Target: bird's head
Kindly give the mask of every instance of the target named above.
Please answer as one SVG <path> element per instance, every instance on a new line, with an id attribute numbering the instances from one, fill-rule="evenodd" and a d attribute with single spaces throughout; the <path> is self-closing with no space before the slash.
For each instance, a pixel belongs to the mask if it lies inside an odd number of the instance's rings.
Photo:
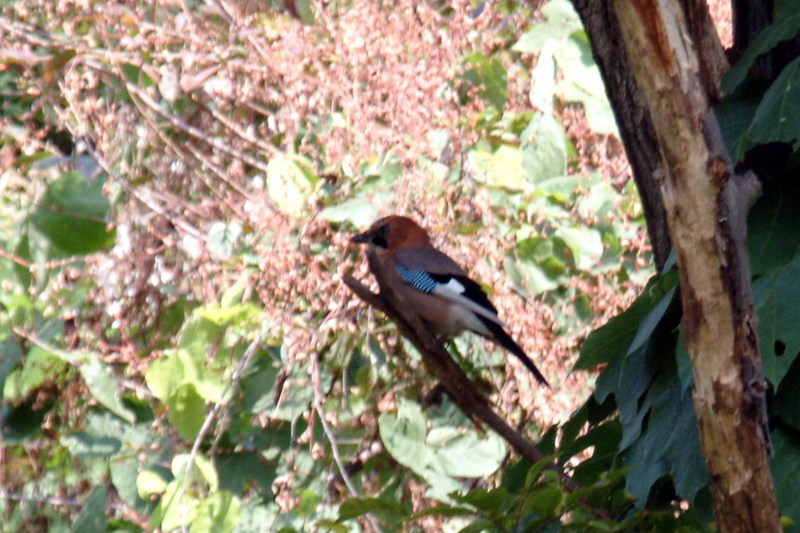
<path id="1" fill-rule="evenodd" d="M 375 249 L 378 254 L 393 253 L 403 249 L 421 246 L 432 246 L 426 231 L 410 218 L 402 216 L 388 216 L 379 219 L 372 224 L 369 229 L 352 237 L 350 241 L 354 243 L 364 243 Z"/>

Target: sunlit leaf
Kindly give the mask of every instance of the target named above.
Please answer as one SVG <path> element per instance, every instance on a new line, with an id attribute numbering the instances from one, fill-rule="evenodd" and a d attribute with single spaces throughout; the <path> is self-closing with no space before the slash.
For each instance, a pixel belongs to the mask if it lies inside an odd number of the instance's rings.
<path id="1" fill-rule="evenodd" d="M 455 428 L 439 428 L 431 430 L 427 438 L 426 442 L 430 449 L 430 463 L 432 467 L 450 476 L 457 477 L 480 477 L 490 475 L 500 467 L 507 453 L 506 447 L 503 439 L 493 432 L 486 434 L 483 438 L 474 432 L 463 433 Z"/>
<path id="2" fill-rule="evenodd" d="M 268 164 L 266 181 L 267 189 L 272 200 L 281 211 L 288 215 L 299 216 L 304 210 L 308 196 L 312 193 L 320 179 L 312 171 L 308 162 L 299 156 L 283 154 L 275 154 Z"/>
<path id="3" fill-rule="evenodd" d="M 471 150 L 468 154 L 470 163 L 482 172 L 488 185 L 513 190 L 523 190 L 525 183 L 525 177 L 522 166 L 523 155 L 519 148 L 507 145 L 502 145 L 493 151 L 488 151 L 482 147 Z"/>
<path id="4" fill-rule="evenodd" d="M 396 415 L 388 412 L 382 413 L 378 421 L 381 438 L 387 450 L 396 461 L 414 470 L 422 469 L 429 461 L 428 450 L 425 441 L 427 431 L 424 417 L 418 404 L 407 401 L 403 401 L 398 404 L 398 410 Z"/>
<path id="5" fill-rule="evenodd" d="M 112 245 L 115 239 L 115 231 L 108 228 L 109 203 L 103 194 L 103 182 L 98 179 L 87 181 L 79 172 L 66 173 L 51 184 L 31 217 L 31 222 L 62 253 L 55 255 L 72 254 L 85 254 L 97 251 Z"/>
<path id="6" fill-rule="evenodd" d="M 199 431 L 203 423 L 205 415 L 205 403 L 193 385 L 189 384 L 185 384 L 178 387 L 167 403 L 169 407 L 168 416 L 170 422 L 175 428 L 181 437 L 188 440 L 193 440 Z"/>
<path id="7" fill-rule="evenodd" d="M 227 491 L 217 491 L 212 494 L 199 503 L 196 510 L 196 514 L 191 526 L 191 531 L 201 533 L 229 533 L 235 530 L 239 517 L 240 499 Z"/>
<path id="8" fill-rule="evenodd" d="M 153 495 L 165 493 L 168 485 L 168 480 L 158 473 L 151 470 L 144 470 L 136 477 L 136 485 L 140 498 L 148 498 Z"/>
<path id="9" fill-rule="evenodd" d="M 565 175 L 567 159 L 566 139 L 563 128 L 553 116 L 540 113 L 536 113 L 521 135 L 522 166 L 529 181 L 536 184 L 548 179 Z"/>
<path id="10" fill-rule="evenodd" d="M 118 384 L 116 378 L 107 366 L 96 358 L 92 358 L 88 363 L 79 366 L 80 372 L 93 398 L 112 412 L 123 419 L 132 423 L 135 417 L 133 413 L 123 405 L 121 398 Z"/>

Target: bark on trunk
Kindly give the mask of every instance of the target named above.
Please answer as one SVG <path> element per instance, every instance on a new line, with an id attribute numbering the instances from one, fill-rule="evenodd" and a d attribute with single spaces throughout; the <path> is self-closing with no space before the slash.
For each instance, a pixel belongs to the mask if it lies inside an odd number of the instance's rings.
<path id="1" fill-rule="evenodd" d="M 710 471 L 715 514 L 721 532 L 781 532 L 778 510 L 767 457 L 768 440 L 764 398 L 766 386 L 762 378 L 745 245 L 745 223 L 748 209 L 758 194 L 758 184 L 753 174 L 734 175 L 710 105 L 717 98 L 719 77 L 725 66 L 723 52 L 708 18 L 706 4 L 676 0 L 614 0 L 613 5 L 632 72 L 643 97 L 641 104 L 649 110 L 662 159 L 660 187 L 671 237 L 680 270 L 684 336 L 692 361 L 695 383 L 694 399 L 703 452 Z"/>

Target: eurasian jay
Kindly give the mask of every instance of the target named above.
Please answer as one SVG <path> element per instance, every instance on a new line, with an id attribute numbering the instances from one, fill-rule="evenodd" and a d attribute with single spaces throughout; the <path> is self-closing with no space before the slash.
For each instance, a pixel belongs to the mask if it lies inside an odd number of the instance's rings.
<path id="1" fill-rule="evenodd" d="M 451 258 L 434 248 L 426 231 L 411 219 L 403 216 L 388 216 L 375 221 L 368 230 L 352 237 L 351 242 L 368 244 L 376 253 L 378 264 L 399 296 L 416 311 L 419 316 L 429 324 L 435 334 L 447 337 L 455 336 L 465 330 L 469 330 L 496 342 L 520 359 L 540 383 L 549 386 L 544 377 L 523 350 L 506 332 L 495 308 L 479 284 L 469 278 L 461 267 Z"/>

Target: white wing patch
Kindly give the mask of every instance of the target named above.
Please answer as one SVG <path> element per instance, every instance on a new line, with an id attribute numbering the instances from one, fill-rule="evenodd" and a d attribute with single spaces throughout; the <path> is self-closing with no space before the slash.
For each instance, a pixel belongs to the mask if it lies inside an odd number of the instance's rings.
<path id="1" fill-rule="evenodd" d="M 438 283 L 432 293 L 437 295 L 486 318 L 502 326 L 503 325 L 498 316 L 490 310 L 478 304 L 469 298 L 464 296 L 465 288 L 456 278 L 452 278 L 445 284 Z M 482 326 L 478 328 L 473 327 L 473 321 L 469 321 L 469 329 L 480 331 L 486 328 Z"/>

